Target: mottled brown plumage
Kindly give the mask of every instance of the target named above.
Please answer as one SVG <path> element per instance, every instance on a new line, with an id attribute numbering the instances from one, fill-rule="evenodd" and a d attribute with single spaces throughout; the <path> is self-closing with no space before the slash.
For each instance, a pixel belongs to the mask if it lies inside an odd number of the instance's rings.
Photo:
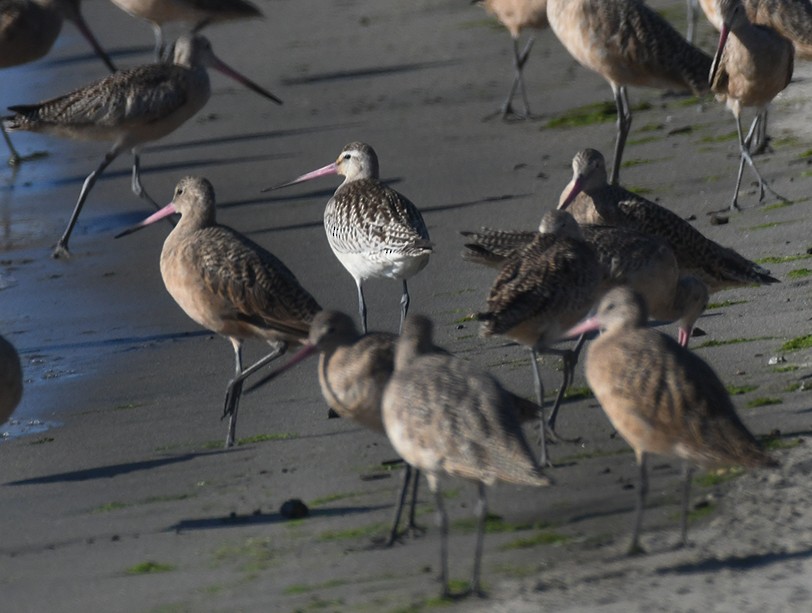
<path id="1" fill-rule="evenodd" d="M 755 24 L 769 27 L 785 38 L 791 41 L 794 47 L 796 57 L 803 59 L 812 59 L 812 2 L 808 0 L 743 0 L 748 19 Z M 722 27 L 722 19 L 717 0 L 699 0 L 701 6 L 711 24 L 719 31 Z"/>
<path id="2" fill-rule="evenodd" d="M 664 240 L 644 234 L 630 228 L 586 224 L 580 226 L 584 239 L 593 249 L 602 268 L 603 284 L 606 289 L 619 285 L 628 285 L 644 297 L 651 317 L 663 321 L 678 321 L 680 330 L 680 340 L 686 344 L 695 323 L 707 304 L 708 291 L 702 282 L 692 276 L 680 277 L 679 267 L 672 250 Z M 515 257 L 519 251 L 532 241 L 537 233 L 522 231 L 506 231 L 483 228 L 478 232 L 462 232 L 471 242 L 467 243 L 463 258 L 492 267 L 501 267 L 505 260 Z"/>
<path id="3" fill-rule="evenodd" d="M 603 271 L 594 251 L 585 241 L 578 225 L 570 215 L 559 211 L 549 211 L 543 216 L 538 232 L 529 243 L 503 264 L 491 288 L 487 301 L 487 310 L 477 314 L 483 336 L 503 335 L 530 349 L 537 404 L 544 407 L 544 390 L 537 359 L 539 352 L 561 354 L 564 360 L 563 379 L 556 402 L 547 425 L 553 430 L 563 393 L 573 376 L 580 344 L 575 351 L 554 349 L 548 346 L 559 339 L 562 333 L 585 315 L 593 305 L 603 287 Z M 546 446 L 542 445 L 541 464 L 547 464 Z"/>
<path id="4" fill-rule="evenodd" d="M 600 224 L 631 228 L 665 240 L 674 252 L 682 276 L 691 275 L 703 281 L 711 294 L 726 288 L 779 282 L 768 271 L 734 251 L 707 238 L 690 224 L 669 210 L 619 186 L 610 185 L 607 181 L 605 163 L 602 155 L 594 149 L 586 149 L 577 153 L 573 160 L 573 178 L 562 193 L 558 208 L 568 210 L 580 224 Z"/>
<path id="5" fill-rule="evenodd" d="M 158 208 L 157 204 L 145 193 L 140 181 L 140 149 L 143 144 L 160 138 L 174 131 L 203 107 L 210 97 L 210 86 L 206 66 L 217 69 L 257 93 L 280 104 L 276 97 L 233 70 L 215 56 L 207 39 L 201 36 L 181 36 L 176 43 L 173 63 L 147 65 L 119 72 L 62 96 L 35 105 L 18 105 L 9 107 L 16 115 L 2 119 L 6 128 L 44 133 L 81 140 L 111 140 L 113 145 L 97 168 L 85 180 L 70 220 L 53 253 L 54 257 L 69 257 L 68 241 L 85 201 L 97 178 L 120 153 L 130 149 L 133 155 L 132 191 Z"/>
<path id="6" fill-rule="evenodd" d="M 519 40 L 522 31 L 529 28 L 539 30 L 548 27 L 549 23 L 547 17 L 547 0 L 480 0 L 483 7 L 500 21 L 509 32 L 512 40 L 512 45 L 514 68 L 514 79 L 509 94 L 497 113 L 504 119 L 511 117 L 523 119 L 531 117 L 523 76 L 523 68 L 528 58 L 534 39 L 530 36 L 523 50 L 519 51 Z M 514 112 L 512 105 L 512 100 L 517 90 L 521 93 L 523 105 L 523 114 Z"/>
<path id="7" fill-rule="evenodd" d="M 627 288 L 616 288 L 607 293 L 601 301 L 595 316 L 572 330 L 572 335 L 599 328 L 603 333 L 589 346 L 585 365 L 587 381 L 613 425 L 634 450 L 641 469 L 641 485 L 638 502 L 638 515 L 631 550 L 639 550 L 639 530 L 646 487 L 645 456 L 651 453 L 681 459 L 704 468 L 742 466 L 750 468 L 775 464 L 739 419 L 724 385 L 706 362 L 668 337 L 645 327 L 645 304 L 640 296 Z M 683 542 L 686 537 L 686 524 L 683 516 Z M 683 503 L 683 513 L 687 504 L 687 498 Z"/>
<path id="8" fill-rule="evenodd" d="M 0 425 L 4 424 L 10 417 L 21 399 L 23 391 L 22 369 L 18 353 L 12 344 L 0 335 Z"/>
<path id="9" fill-rule="evenodd" d="M 492 376 L 453 356 L 423 353 L 421 348 L 431 345 L 431 322 L 425 318 L 409 316 L 404 323 L 403 332 L 396 348 L 394 373 L 384 393 L 382 409 L 385 428 L 392 445 L 405 461 L 426 474 L 429 486 L 435 496 L 441 520 L 441 575 L 444 595 L 448 595 L 447 546 L 448 525 L 437 481 L 442 473 L 478 482 L 480 497 L 477 511 L 479 526 L 471 588 L 476 593 L 479 589 L 479 577 L 484 521 L 486 514 L 484 486 L 499 480 L 522 485 L 545 486 L 551 483 L 534 461 L 528 444 L 523 436 L 511 395 Z"/>
<path id="10" fill-rule="evenodd" d="M 631 125 L 631 113 L 626 90 L 627 86 L 644 86 L 702 94 L 708 91 L 707 77 L 712 60 L 705 53 L 689 44 L 666 20 L 639 0 L 548 0 L 548 18 L 553 31 L 572 56 L 584 66 L 602 75 L 612 88 L 618 113 L 618 132 L 611 183 L 617 184 L 626 138 Z"/>
<path id="11" fill-rule="evenodd" d="M 791 81 L 794 63 L 794 51 L 791 43 L 769 27 L 755 25 L 749 21 L 741 0 L 716 0 L 722 21 L 719 43 L 710 74 L 711 89 L 717 95 L 717 99 L 724 101 L 735 117 L 740 149 L 740 160 L 736 184 L 730 207 L 738 210 L 738 195 L 745 162 L 750 166 L 759 182 L 759 200 L 763 200 L 766 188 L 776 197 L 783 199 L 763 180 L 750 155 L 751 142 L 762 116 L 769 104 Z M 740 115 L 743 107 L 755 107 L 759 112 L 747 136 L 743 133 Z"/>
<path id="12" fill-rule="evenodd" d="M 116 70 L 109 57 L 99 44 L 84 20 L 80 10 L 80 0 L 0 0 L 0 69 L 20 65 L 37 60 L 48 53 L 59 35 L 65 19 L 72 21 L 111 71 Z M 9 164 L 13 166 L 24 160 L 15 150 L 7 134 L 4 126 L 0 122 L 0 131 L 11 153 Z"/>
<path id="13" fill-rule="evenodd" d="M 165 240 L 160 259 L 160 268 L 166 289 L 188 316 L 200 325 L 229 339 L 234 349 L 236 361 L 235 377 L 228 385 L 224 412 L 231 417 L 226 445 L 233 445 L 237 411 L 244 379 L 284 353 L 289 343 L 304 343 L 309 333 L 310 324 L 320 307 L 313 297 L 303 288 L 290 270 L 275 256 L 243 235 L 216 222 L 214 189 L 206 179 L 186 176 L 178 183 L 172 203 L 139 224 L 138 229 L 176 212 L 182 215 L 180 221 Z M 242 368 L 241 345 L 247 339 L 264 340 L 274 348 L 268 355 L 246 369 Z"/>
<path id="14" fill-rule="evenodd" d="M 263 14 L 259 8 L 246 0 L 110 0 L 116 5 L 129 14 L 149 22 L 153 29 L 156 41 L 155 54 L 159 60 L 165 45 L 163 27 L 166 23 L 179 21 L 193 24 L 192 32 L 197 33 L 209 24 L 238 19 L 261 17 Z"/>

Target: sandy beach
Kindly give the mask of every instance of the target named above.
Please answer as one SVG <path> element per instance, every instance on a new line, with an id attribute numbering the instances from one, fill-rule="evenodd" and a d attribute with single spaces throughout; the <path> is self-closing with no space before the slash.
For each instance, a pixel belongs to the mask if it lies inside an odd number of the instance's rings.
<path id="1" fill-rule="evenodd" d="M 637 471 L 631 449 L 618 437 L 587 388 L 581 364 L 576 371 L 575 394 L 561 410 L 559 432 L 581 440 L 552 446 L 555 486 L 538 490 L 499 485 L 491 489 L 483 575 L 488 598 L 439 602 L 439 540 L 431 497 L 422 488 L 417 518 L 427 531 L 386 551 L 369 545 L 387 531 L 402 470 L 384 463 L 397 457 L 386 440 L 343 420 L 328 419 L 313 360 L 242 399 L 235 449 L 223 450 L 222 399 L 234 362 L 229 342 L 197 327 L 165 292 L 157 264 L 168 223 L 115 241 L 114 234 L 152 212 L 130 192 L 130 157 L 120 156 L 92 191 L 71 241 L 70 261 L 49 258 L 87 174 L 99 163 L 108 145 L 13 133 L 19 152 L 47 151 L 49 156 L 14 169 L 0 166 L 0 330 L 20 351 L 26 382 L 24 398 L 0 445 L 0 611 L 75 611 L 158 612 L 303 611 L 417 612 L 422 611 L 803 611 L 812 608 L 812 250 L 812 169 L 812 64 L 798 60 L 794 81 L 771 108 L 772 153 L 756 158 L 762 174 L 790 204 L 758 200 L 747 170 L 738 211 L 716 226 L 708 214 L 730 202 L 739 157 L 733 115 L 711 97 L 696 100 L 637 88 L 629 92 L 635 111 L 620 182 L 689 219 L 706 235 L 770 269 L 782 283 L 714 293 L 690 346 L 719 372 L 748 428 L 771 445 L 780 469 L 696 476 L 689 547 L 677 550 L 680 462 L 654 458 L 643 539 L 648 556 L 625 557 L 633 517 Z M 528 351 L 499 339 L 482 339 L 467 315 L 482 308 L 495 272 L 462 261 L 460 229 L 535 228 L 571 177 L 571 157 L 584 146 L 598 148 L 611 160 L 615 119 L 559 121 L 612 101 L 608 84 L 573 61 L 549 30 L 539 33 L 525 72 L 534 118 L 524 122 L 482 121 L 500 106 L 512 78 L 510 37 L 480 8 L 458 0 L 258 0 L 267 19 L 212 27 L 205 31 L 217 55 L 284 100 L 280 108 L 213 72 L 211 101 L 193 120 L 142 152 L 143 185 L 159 203 L 169 202 L 182 175 L 205 175 L 217 190 L 218 220 L 246 234 L 282 259 L 323 306 L 356 314 L 356 288 L 327 245 L 322 224 L 323 207 L 339 183 L 334 177 L 265 194 L 260 190 L 333 161 L 346 142 L 364 140 L 378 151 L 382 178 L 421 208 L 436 248 L 428 267 L 410 282 L 413 310 L 433 317 L 438 343 L 494 373 L 513 392 L 532 397 Z M 0 107 L 46 99 L 105 75 L 103 66 L 69 23 L 46 60 L 1 72 Z M 120 68 L 151 62 L 152 30 L 103 0 L 84 2 L 85 17 Z M 450 479 L 444 482 L 451 522 L 451 574 L 459 588 L 469 577 L 473 551 L 475 486 Z M 401 287 L 373 280 L 366 289 L 371 329 L 396 331 Z M 649 2 L 684 32 L 685 0 Z M 278 513 L 282 503 L 296 497 L 308 504 L 310 516 L 291 522 Z M 560 385 L 559 359 L 548 357 L 542 372 L 548 391 Z M 703 17 L 697 44 L 712 54 L 717 35 Z M 265 346 L 247 343 L 246 361 L 261 357 Z"/>

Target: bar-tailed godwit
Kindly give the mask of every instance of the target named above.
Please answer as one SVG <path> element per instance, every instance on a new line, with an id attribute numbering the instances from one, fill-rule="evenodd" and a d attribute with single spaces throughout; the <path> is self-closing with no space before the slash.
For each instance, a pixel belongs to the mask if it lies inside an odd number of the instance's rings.
<path id="1" fill-rule="evenodd" d="M 132 191 L 157 206 L 142 187 L 140 179 L 140 149 L 146 143 L 159 139 L 175 130 L 201 109 L 210 98 L 210 85 L 206 67 L 214 68 L 274 102 L 281 103 L 279 99 L 232 69 L 215 56 L 207 38 L 197 35 L 178 38 L 173 64 L 151 64 L 119 72 L 60 97 L 33 105 L 20 105 L 9 107 L 16 115 L 4 118 L 4 125 L 9 129 L 39 132 L 81 140 L 113 141 L 113 145 L 97 168 L 86 178 L 66 229 L 54 248 L 53 257 L 69 257 L 68 242 L 88 194 L 104 169 L 122 152 L 131 150 L 133 157 Z"/>
<path id="2" fill-rule="evenodd" d="M 634 450 L 640 471 L 636 518 L 629 553 L 642 553 L 639 539 L 645 500 L 648 488 L 646 461 L 649 453 L 678 458 L 685 462 L 681 530 L 682 544 L 687 543 L 687 518 L 690 482 L 693 464 L 708 468 L 742 466 L 750 468 L 775 464 L 739 419 L 725 387 L 708 364 L 667 336 L 646 327 L 645 302 L 629 288 L 621 287 L 609 291 L 601 301 L 595 316 L 570 330 L 568 336 L 574 336 L 600 328 L 603 332 L 588 348 L 586 360 L 586 376 L 590 386 L 612 424 Z"/>
<path id="3" fill-rule="evenodd" d="M 541 472 L 522 433 L 513 398 L 492 376 L 475 368 L 468 362 L 452 356 L 435 353 L 424 354 L 424 348 L 432 346 L 432 325 L 426 317 L 409 316 L 405 321 L 395 354 L 395 370 L 384 393 L 382 408 L 384 426 L 391 443 L 404 460 L 424 473 L 436 502 L 441 533 L 441 579 L 443 596 L 450 596 L 448 576 L 448 520 L 438 482 L 443 473 L 477 482 L 479 497 L 475 510 L 478 525 L 472 577 L 471 593 L 480 594 L 480 574 L 485 520 L 487 513 L 485 486 L 500 481 L 529 486 L 548 486 L 552 481 Z"/>
<path id="4" fill-rule="evenodd" d="M 235 352 L 235 375 L 228 385 L 225 397 L 224 414 L 230 417 L 226 443 L 227 447 L 234 445 L 238 407 L 244 380 L 285 352 L 289 344 L 303 344 L 308 336 L 310 324 L 320 307 L 313 297 L 303 288 L 294 275 L 278 258 L 243 235 L 216 222 L 214 189 L 208 180 L 195 177 L 184 177 L 177 185 L 172 202 L 134 227 L 117 235 L 123 236 L 175 213 L 181 214 L 181 219 L 165 240 L 160 259 L 160 269 L 166 289 L 188 316 L 202 326 L 229 339 Z M 242 343 L 249 339 L 263 340 L 272 347 L 270 353 L 245 369 L 242 364 Z"/>
<path id="5" fill-rule="evenodd" d="M 640 0 L 548 0 L 548 18 L 553 31 L 572 56 L 584 66 L 602 75 L 609 83 L 613 91 L 618 116 L 615 154 L 611 180 L 614 185 L 618 182 L 623 152 L 632 117 L 627 95 L 627 86 L 645 86 L 704 94 L 709 88 L 707 80 L 712 58 L 690 44 L 662 17 Z"/>
<path id="6" fill-rule="evenodd" d="M 362 332 L 367 332 L 367 311 L 362 284 L 370 278 L 387 278 L 402 281 L 401 314 L 401 327 L 410 303 L 407 280 L 423 269 L 428 263 L 432 248 L 427 228 L 419 210 L 410 200 L 380 181 L 377 154 L 368 144 L 353 141 L 343 148 L 336 161 L 271 189 L 295 184 L 327 175 L 343 175 L 345 179 L 328 202 L 324 212 L 324 225 L 329 244 L 339 261 L 352 276 L 356 283 Z"/>

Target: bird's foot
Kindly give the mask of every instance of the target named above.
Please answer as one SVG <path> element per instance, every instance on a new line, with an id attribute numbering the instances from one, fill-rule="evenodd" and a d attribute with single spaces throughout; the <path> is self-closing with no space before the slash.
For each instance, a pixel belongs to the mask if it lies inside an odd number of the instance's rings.
<path id="1" fill-rule="evenodd" d="M 51 257 L 54 259 L 61 259 L 65 260 L 70 259 L 71 255 L 68 249 L 67 243 L 60 240 L 55 246 L 52 252 Z"/>
<path id="2" fill-rule="evenodd" d="M 637 542 L 633 542 L 627 551 L 626 555 L 629 557 L 633 557 L 637 556 L 646 555 L 646 550 Z"/>
<path id="3" fill-rule="evenodd" d="M 32 161 L 43 158 L 48 157 L 49 153 L 45 151 L 37 151 L 25 156 L 21 156 L 15 152 L 11 156 L 8 160 L 8 165 L 13 168 L 17 168 L 24 162 Z"/>

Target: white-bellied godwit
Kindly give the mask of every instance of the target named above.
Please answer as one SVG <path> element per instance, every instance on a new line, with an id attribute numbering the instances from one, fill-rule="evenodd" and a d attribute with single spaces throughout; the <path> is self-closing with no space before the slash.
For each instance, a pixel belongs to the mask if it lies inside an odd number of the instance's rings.
<path id="1" fill-rule="evenodd" d="M 740 149 L 740 160 L 734 194 L 730 206 L 731 210 L 740 208 L 738 204 L 738 195 L 745 163 L 751 167 L 759 183 L 759 201 L 763 200 L 766 189 L 776 197 L 783 200 L 764 180 L 752 160 L 750 149 L 755 131 L 763 113 L 773 98 L 789 84 L 793 73 L 794 52 L 792 43 L 770 28 L 753 24 L 749 20 L 741 0 L 716 0 L 723 21 L 718 46 L 709 77 L 712 91 L 717 95 L 717 99 L 724 101 L 735 117 Z M 742 130 L 740 114 L 743 107 L 755 107 L 758 113 L 746 137 Z"/>
<path id="2" fill-rule="evenodd" d="M 23 391 L 22 369 L 18 353 L 12 344 L 0 335 L 0 425 L 4 424 L 12 414 L 21 399 Z"/>
<path id="3" fill-rule="evenodd" d="M 538 352 L 562 355 L 564 361 L 564 375 L 559 397 L 572 379 L 578 351 L 554 349 L 549 346 L 560 338 L 562 332 L 584 317 L 597 300 L 603 281 L 603 272 L 594 251 L 585 241 L 578 225 L 571 215 L 557 211 L 548 211 L 542 218 L 539 230 L 530 242 L 512 258 L 505 261 L 491 287 L 487 301 L 487 310 L 477 314 L 483 336 L 501 335 L 529 348 L 538 405 L 543 408 L 544 392 L 538 362 Z M 547 425 L 554 431 L 557 412 L 550 416 Z M 540 462 L 547 465 L 546 448 L 543 444 Z M 541 434 L 544 441 L 545 424 L 542 416 Z"/>
<path id="4" fill-rule="evenodd" d="M 80 11 L 80 0 L 0 0 L 0 69 L 24 64 L 39 59 L 48 53 L 59 35 L 64 19 L 73 22 L 112 73 L 116 70 L 114 65 L 89 28 Z M 1 122 L 0 131 L 10 151 L 9 164 L 13 166 L 24 160 L 14 148 Z"/>
<path id="5" fill-rule="evenodd" d="M 631 124 L 631 108 L 628 101 L 627 86 L 644 86 L 691 92 L 698 95 L 709 91 L 707 77 L 711 63 L 710 57 L 690 44 L 662 17 L 639 0 L 548 0 L 548 18 L 553 31 L 570 54 L 582 65 L 602 75 L 612 87 L 618 116 L 615 153 L 611 182 L 617 184 L 626 140 Z"/>
<path id="6" fill-rule="evenodd" d="M 585 241 L 592 247 L 603 270 L 603 285 L 607 288 L 619 285 L 627 285 L 639 293 L 646 302 L 649 314 L 653 319 L 665 322 L 676 321 L 678 325 L 678 338 L 681 345 L 687 346 L 694 324 L 706 307 L 708 300 L 708 288 L 697 278 L 691 275 L 681 277 L 677 260 L 671 248 L 663 239 L 641 233 L 631 228 L 587 224 L 579 226 Z M 470 242 L 465 245 L 464 259 L 499 269 L 506 260 L 516 256 L 522 248 L 531 242 L 537 233 L 525 231 L 508 231 L 483 228 L 477 232 L 461 232 Z"/>
<path id="7" fill-rule="evenodd" d="M 494 115 L 498 114 L 504 119 L 512 116 L 522 119 L 529 118 L 531 114 L 523 77 L 523 69 L 528 57 L 535 38 L 530 35 L 523 50 L 519 50 L 519 41 L 522 30 L 529 28 L 539 30 L 548 27 L 547 10 L 547 0 L 475 0 L 502 23 L 511 35 L 513 51 L 514 78 L 508 95 L 501 107 Z M 512 100 L 518 90 L 523 104 L 523 115 L 515 112 L 512 105 Z"/>
<path id="8" fill-rule="evenodd" d="M 119 234 L 123 236 L 175 213 L 181 214 L 181 219 L 165 240 L 160 257 L 160 269 L 166 289 L 188 316 L 200 325 L 227 338 L 232 344 L 235 355 L 235 375 L 228 385 L 225 397 L 224 414 L 230 417 L 226 443 L 227 447 L 234 445 L 238 406 L 245 379 L 284 353 L 290 343 L 305 343 L 311 322 L 321 307 L 300 284 L 292 272 L 275 256 L 243 235 L 216 222 L 214 189 L 207 179 L 185 176 L 177 185 L 172 202 L 134 227 Z M 249 339 L 263 340 L 272 346 L 271 352 L 246 369 L 242 365 L 242 343 Z"/>
<path id="9" fill-rule="evenodd" d="M 262 11 L 248 0 L 110 0 L 118 7 L 133 16 L 149 22 L 154 32 L 156 44 L 155 49 L 156 60 L 161 61 L 165 45 L 163 27 L 165 23 L 177 21 L 193 24 L 192 33 L 196 33 L 211 23 L 247 18 L 262 17 Z"/>
<path id="10" fill-rule="evenodd" d="M 214 68 L 274 102 L 281 103 L 279 99 L 232 69 L 215 56 L 207 38 L 198 35 L 180 37 L 175 46 L 174 64 L 151 64 L 119 72 L 60 97 L 34 105 L 20 105 L 8 107 L 17 114 L 3 119 L 7 128 L 44 133 L 81 140 L 100 140 L 113 141 L 113 145 L 97 168 L 86 178 L 66 229 L 54 249 L 53 257 L 69 257 L 68 241 L 87 197 L 98 177 L 119 154 L 129 149 L 133 156 L 132 190 L 137 195 L 158 206 L 146 193 L 140 182 L 140 149 L 143 144 L 159 139 L 175 130 L 204 106 L 210 97 L 210 85 L 206 67 Z"/>
<path id="11" fill-rule="evenodd" d="M 689 223 L 671 211 L 623 188 L 608 184 L 604 159 L 601 153 L 593 149 L 584 149 L 573 157 L 573 178 L 561 194 L 559 209 L 569 210 L 580 224 L 592 223 L 627 227 L 664 239 L 674 252 L 682 275 L 692 275 L 704 282 L 710 293 L 732 287 L 739 287 L 756 284 L 761 285 L 779 282 L 768 271 L 734 251 L 707 238 Z"/>
<path id="12" fill-rule="evenodd" d="M 645 302 L 630 289 L 623 287 L 611 290 L 604 296 L 594 317 L 573 328 L 567 335 L 575 336 L 600 328 L 603 332 L 588 348 L 585 366 L 587 381 L 614 427 L 634 450 L 640 470 L 636 517 L 629 554 L 642 552 L 639 540 L 645 499 L 648 488 L 646 459 L 652 453 L 685 460 L 681 529 L 682 544 L 687 543 L 687 516 L 692 465 L 696 464 L 704 468 L 735 466 L 755 467 L 775 464 L 739 419 L 724 385 L 712 369 L 703 360 L 668 337 L 646 327 Z"/>
<path id="13" fill-rule="evenodd" d="M 407 280 L 423 269 L 428 263 L 432 248 L 427 228 L 419 210 L 411 201 L 379 180 L 379 167 L 377 155 L 370 145 L 354 141 L 343 148 L 336 161 L 271 189 L 288 186 L 327 175 L 343 175 L 345 179 L 328 202 L 324 212 L 324 225 L 330 247 L 342 265 L 352 276 L 356 283 L 362 331 L 367 332 L 367 312 L 362 285 L 369 278 L 388 278 L 402 281 L 401 314 L 401 327 L 410 303 Z"/>
<path id="14" fill-rule="evenodd" d="M 449 596 L 448 569 L 448 520 L 438 483 L 441 473 L 474 481 L 478 484 L 479 499 L 475 509 L 478 525 L 471 586 L 471 593 L 480 594 L 480 574 L 485 520 L 487 513 L 485 487 L 499 480 L 526 486 L 548 486 L 552 481 L 541 472 L 522 433 L 513 398 L 492 376 L 475 368 L 468 362 L 452 356 L 435 353 L 425 354 L 424 348 L 432 345 L 432 324 L 427 318 L 411 316 L 405 320 L 402 333 L 396 347 L 394 372 L 384 392 L 382 408 L 384 427 L 392 445 L 405 461 L 424 473 L 436 502 L 441 533 L 441 579 L 443 596 Z"/>

